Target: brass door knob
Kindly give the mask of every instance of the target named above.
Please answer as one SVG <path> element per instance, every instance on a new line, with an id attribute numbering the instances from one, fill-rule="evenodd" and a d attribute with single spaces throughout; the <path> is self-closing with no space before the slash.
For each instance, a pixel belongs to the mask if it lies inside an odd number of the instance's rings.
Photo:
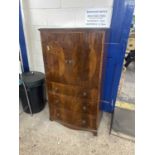
<path id="1" fill-rule="evenodd" d="M 68 60 L 68 63 L 71 64 L 72 64 L 72 60 Z"/>

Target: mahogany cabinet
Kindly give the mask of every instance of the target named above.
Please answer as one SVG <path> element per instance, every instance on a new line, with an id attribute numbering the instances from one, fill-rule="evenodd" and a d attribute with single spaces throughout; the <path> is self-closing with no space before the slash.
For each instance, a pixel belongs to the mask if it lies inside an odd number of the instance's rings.
<path id="1" fill-rule="evenodd" d="M 92 132 L 97 136 L 97 131 L 102 113 L 99 109 L 100 103 L 100 97 L 101 81 L 104 65 L 106 54 L 105 42 L 106 30 L 104 29 L 40 29 L 45 72 L 46 78 L 46 84 L 48 92 L 48 98 L 50 114 L 50 120 L 54 120 L 61 123 L 66 126 L 75 129 L 87 130 Z"/>

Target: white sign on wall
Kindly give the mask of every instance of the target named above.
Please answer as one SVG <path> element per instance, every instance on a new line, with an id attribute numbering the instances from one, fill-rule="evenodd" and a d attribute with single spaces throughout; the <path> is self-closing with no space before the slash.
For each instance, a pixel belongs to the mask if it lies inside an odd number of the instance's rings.
<path id="1" fill-rule="evenodd" d="M 108 28 L 110 27 L 111 17 L 111 9 L 109 8 L 90 8 L 92 9 L 87 9 L 85 13 L 85 25 L 88 27 L 103 27 Z"/>

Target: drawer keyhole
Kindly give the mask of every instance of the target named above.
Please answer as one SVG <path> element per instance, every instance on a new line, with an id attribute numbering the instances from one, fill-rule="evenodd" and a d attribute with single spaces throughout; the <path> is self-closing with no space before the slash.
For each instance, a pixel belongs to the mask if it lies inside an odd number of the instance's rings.
<path id="1" fill-rule="evenodd" d="M 68 63 L 71 64 L 72 64 L 72 60 L 69 60 Z"/>

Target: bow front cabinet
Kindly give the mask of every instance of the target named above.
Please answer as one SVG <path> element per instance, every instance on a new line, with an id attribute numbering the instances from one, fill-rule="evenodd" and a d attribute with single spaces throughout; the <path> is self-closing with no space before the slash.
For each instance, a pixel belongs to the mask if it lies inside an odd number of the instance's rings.
<path id="1" fill-rule="evenodd" d="M 106 29 L 85 29 L 40 29 L 42 48 L 44 63 L 46 79 L 46 83 L 48 95 L 48 99 L 50 115 L 50 120 L 54 120 L 64 125 L 73 129 L 78 129 L 90 131 L 97 135 L 97 131 L 102 114 L 100 110 L 100 104 L 101 84 L 104 74 L 105 63 L 106 57 Z"/>

